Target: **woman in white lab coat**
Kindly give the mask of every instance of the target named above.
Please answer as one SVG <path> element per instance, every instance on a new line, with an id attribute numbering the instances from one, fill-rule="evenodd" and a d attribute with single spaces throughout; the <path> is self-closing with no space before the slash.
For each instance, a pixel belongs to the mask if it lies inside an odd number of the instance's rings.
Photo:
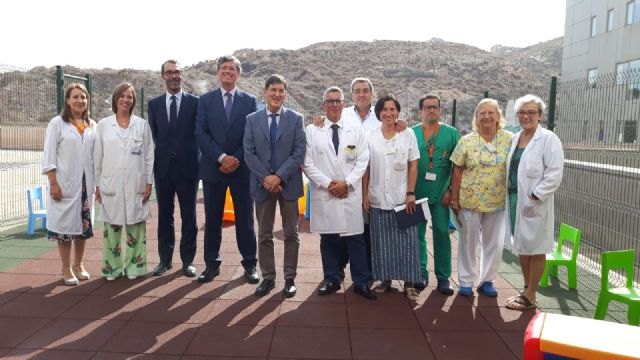
<path id="1" fill-rule="evenodd" d="M 83 261 L 85 241 L 93 236 L 91 217 L 91 211 L 93 204 L 94 183 L 93 154 L 96 123 L 89 118 L 89 95 L 87 89 L 81 84 L 74 83 L 68 86 L 65 92 L 65 103 L 61 115 L 53 118 L 46 129 L 43 163 L 43 172 L 48 177 L 51 200 L 48 204 L 47 213 L 48 240 L 57 241 L 62 264 L 62 272 L 64 284 L 70 286 L 78 285 L 78 280 L 88 280 L 90 276 L 84 268 Z M 71 252 L 72 242 L 74 246 L 74 262 L 71 266 Z"/>
<path id="2" fill-rule="evenodd" d="M 132 114 L 136 101 L 135 87 L 128 83 L 122 83 L 115 88 L 112 98 L 112 109 L 115 114 L 103 119 L 98 123 L 94 155 L 96 184 L 96 200 L 102 204 L 97 218 L 105 223 L 102 272 L 109 282 L 124 274 L 132 280 L 147 273 L 146 249 L 146 222 L 150 217 L 148 200 L 150 196 L 153 182 L 153 145 L 149 125 L 145 120 Z M 126 236 L 124 264 L 121 255 L 121 238 L 124 227 Z"/>
<path id="3" fill-rule="evenodd" d="M 507 162 L 508 195 L 506 205 L 509 210 L 507 228 L 513 236 L 513 252 L 519 256 L 525 284 L 524 292 L 507 300 L 506 307 L 515 310 L 535 309 L 536 293 L 545 265 L 546 254 L 552 251 L 554 235 L 554 193 L 559 187 L 563 176 L 564 157 L 561 142 L 553 132 L 541 127 L 539 123 L 545 109 L 545 104 L 538 96 L 527 95 L 516 100 L 515 109 L 522 130 L 514 136 Z"/>

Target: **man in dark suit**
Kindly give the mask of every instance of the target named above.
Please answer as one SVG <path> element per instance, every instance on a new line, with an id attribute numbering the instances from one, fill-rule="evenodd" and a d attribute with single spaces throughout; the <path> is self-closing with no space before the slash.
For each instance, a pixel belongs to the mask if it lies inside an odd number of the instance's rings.
<path id="1" fill-rule="evenodd" d="M 251 196 L 255 202 L 258 227 L 259 261 L 263 280 L 254 293 L 257 297 L 267 295 L 275 286 L 276 270 L 274 253 L 273 232 L 276 204 L 279 204 L 284 232 L 284 270 L 285 286 L 283 291 L 284 297 L 293 297 L 296 292 L 294 280 L 296 276 L 299 244 L 298 229 L 299 211 L 298 200 L 303 194 L 302 167 L 306 149 L 303 116 L 295 111 L 283 107 L 287 87 L 286 80 L 280 75 L 272 75 L 265 81 L 264 96 L 267 103 L 266 108 L 247 116 L 244 138 L 244 149 L 245 161 L 251 172 L 250 181 Z"/>
<path id="2" fill-rule="evenodd" d="M 153 272 L 155 276 L 162 275 L 172 268 L 172 258 L 175 244 L 174 213 L 174 198 L 177 193 L 182 218 L 180 252 L 182 263 L 182 273 L 187 277 L 196 277 L 196 268 L 192 265 L 196 250 L 197 227 L 196 222 L 196 198 L 198 187 L 198 170 L 199 154 L 194 135 L 196 116 L 199 98 L 181 90 L 181 68 L 177 60 L 167 60 L 161 66 L 161 75 L 166 85 L 166 93 L 149 101 L 148 106 L 148 119 L 155 145 L 154 177 L 158 207 L 158 249 L 160 262 Z"/>
<path id="3" fill-rule="evenodd" d="M 198 106 L 195 135 L 202 154 L 199 172 L 199 176 L 203 181 L 206 221 L 204 243 L 204 259 L 207 267 L 197 280 L 202 283 L 208 282 L 218 275 L 221 262 L 220 251 L 222 236 L 222 220 L 227 189 L 230 189 L 234 207 L 237 245 L 242 257 L 242 264 L 245 270 L 244 274 L 249 283 L 258 283 L 259 279 L 256 269 L 256 241 L 253 222 L 253 203 L 249 193 L 249 170 L 244 161 L 243 138 L 247 115 L 257 110 L 257 98 L 236 88 L 236 82 L 242 71 L 240 61 L 233 56 L 222 56 L 217 61 L 217 71 L 220 87 L 201 96 Z"/>

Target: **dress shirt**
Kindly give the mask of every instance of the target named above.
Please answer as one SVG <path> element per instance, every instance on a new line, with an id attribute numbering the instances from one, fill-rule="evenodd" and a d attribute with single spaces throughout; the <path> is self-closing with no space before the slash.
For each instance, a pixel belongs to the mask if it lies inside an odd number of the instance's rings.
<path id="1" fill-rule="evenodd" d="M 170 114 L 171 96 L 175 95 L 174 94 L 168 93 L 167 91 L 165 101 L 166 105 L 167 119 L 170 119 Z M 176 114 L 179 114 L 181 100 L 183 93 L 184 92 L 180 91 L 179 92 L 175 94 L 176 100 Z"/>
<path id="2" fill-rule="evenodd" d="M 275 113 L 271 112 L 268 109 L 266 110 L 268 122 L 268 127 L 272 126 L 271 125 L 271 121 L 272 121 L 271 115 Z M 274 114 L 277 114 L 276 120 L 276 124 L 279 125 L 279 122 L 281 118 L 281 113 L 282 109 L 280 109 Z"/>
<path id="3" fill-rule="evenodd" d="M 365 132 L 374 129 L 381 127 L 381 122 L 377 118 L 374 111 L 374 107 L 371 106 L 368 113 L 364 120 L 362 120 L 355 106 L 350 106 L 342 110 L 341 119 L 345 119 L 347 121 L 355 121 L 360 124 L 364 127 Z"/>
<path id="4" fill-rule="evenodd" d="M 223 107 L 226 105 L 227 97 L 224 95 L 228 92 L 232 94 L 232 100 L 235 101 L 236 91 L 237 93 L 237 87 L 235 87 L 229 91 L 225 90 L 224 88 L 220 87 L 221 95 L 222 95 Z M 228 155 L 225 153 L 223 153 L 219 156 L 218 161 L 220 163 L 222 163 L 222 160 Z"/>

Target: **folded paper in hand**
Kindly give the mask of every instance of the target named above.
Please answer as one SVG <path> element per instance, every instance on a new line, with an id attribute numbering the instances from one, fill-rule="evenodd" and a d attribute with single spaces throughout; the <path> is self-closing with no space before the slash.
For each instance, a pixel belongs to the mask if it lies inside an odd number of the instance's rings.
<path id="1" fill-rule="evenodd" d="M 427 201 L 429 199 L 425 197 L 416 201 L 416 210 L 411 214 L 406 213 L 406 205 L 397 206 L 394 209 L 395 218 L 399 228 L 402 229 L 424 222 L 431 219 L 431 215 Z"/>

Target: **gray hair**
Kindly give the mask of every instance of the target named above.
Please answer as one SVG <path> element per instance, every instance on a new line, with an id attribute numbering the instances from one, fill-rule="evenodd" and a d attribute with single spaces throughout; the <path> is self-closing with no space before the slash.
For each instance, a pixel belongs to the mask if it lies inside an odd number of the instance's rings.
<path id="1" fill-rule="evenodd" d="M 235 65 L 239 75 L 240 74 L 242 73 L 242 68 L 241 63 L 238 58 L 232 55 L 226 55 L 219 57 L 217 60 L 217 72 L 219 72 L 221 67 L 224 63 L 232 61 Z"/>
<path id="2" fill-rule="evenodd" d="M 335 86 L 331 86 L 324 91 L 323 96 L 323 102 L 325 101 L 328 93 L 331 93 L 336 92 L 340 94 L 340 100 L 344 100 L 344 96 L 343 92 L 339 87 Z"/>
<path id="3" fill-rule="evenodd" d="M 529 94 L 526 95 L 519 98 L 515 101 L 515 107 L 514 105 L 515 112 L 517 112 L 525 105 L 531 103 L 533 103 L 537 105 L 539 112 L 542 115 L 546 109 L 546 105 L 545 104 L 541 98 L 535 95 Z"/>
<path id="4" fill-rule="evenodd" d="M 370 79 L 363 77 L 357 77 L 352 80 L 350 87 L 351 92 L 353 93 L 354 86 L 359 83 L 366 83 L 368 86 L 371 93 L 373 93 L 373 86 L 371 81 L 370 80 Z"/>

